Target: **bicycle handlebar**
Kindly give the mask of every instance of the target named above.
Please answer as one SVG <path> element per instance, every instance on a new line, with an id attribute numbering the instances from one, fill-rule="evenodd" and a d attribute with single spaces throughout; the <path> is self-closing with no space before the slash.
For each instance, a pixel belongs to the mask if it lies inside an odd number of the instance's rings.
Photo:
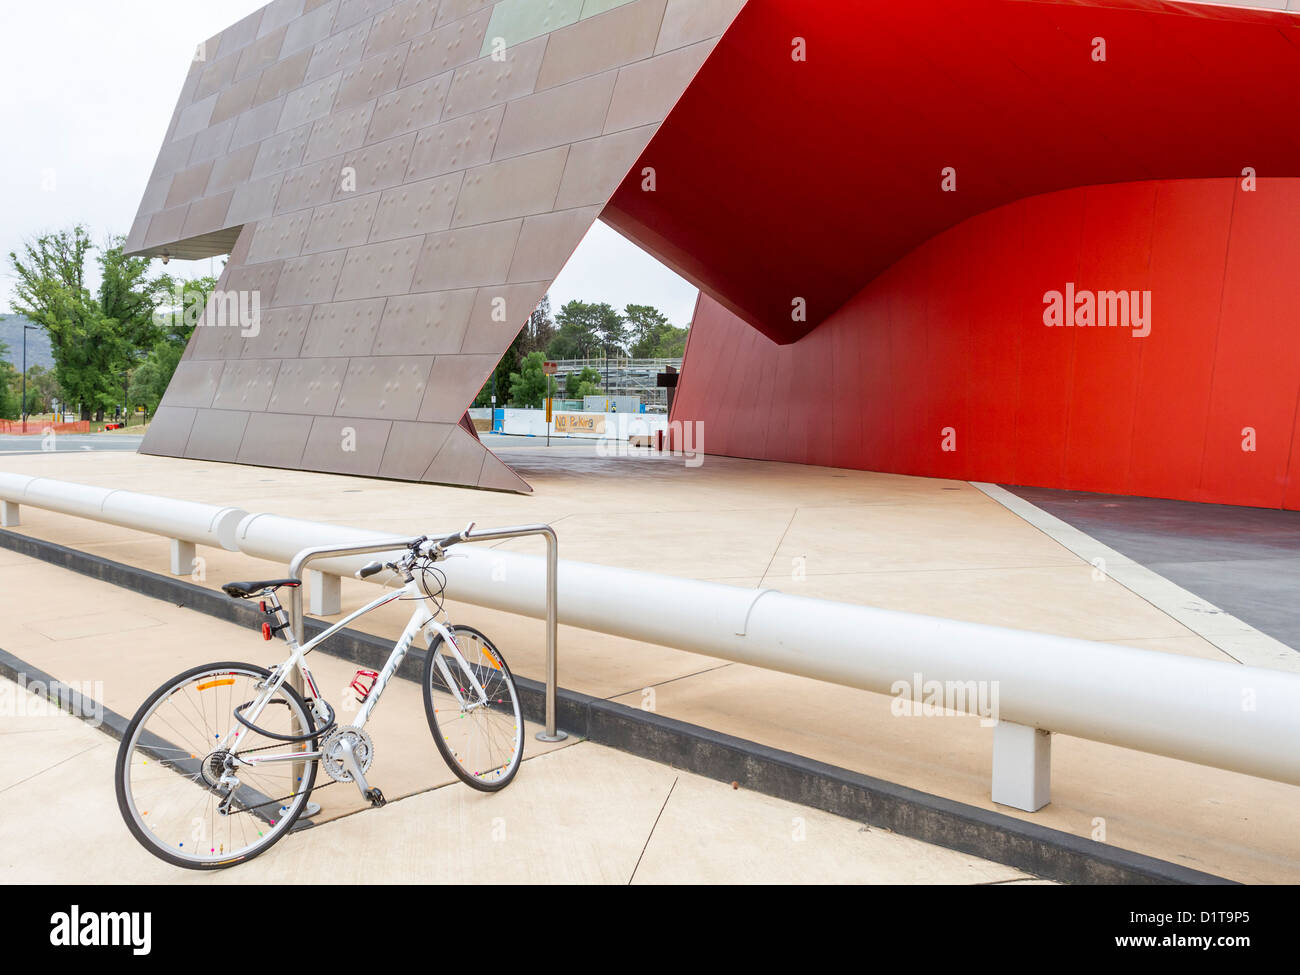
<path id="1" fill-rule="evenodd" d="M 385 567 L 383 563 L 376 561 L 372 561 L 357 571 L 356 576 L 359 579 L 367 578 L 376 574 L 383 570 Z"/>
<path id="2" fill-rule="evenodd" d="M 417 550 L 422 554 L 437 556 L 445 549 L 461 542 L 467 541 L 476 522 L 470 522 L 462 531 L 451 534 L 426 546 L 427 538 L 419 544 Z"/>
<path id="3" fill-rule="evenodd" d="M 443 554 L 444 550 L 458 543 L 467 541 L 476 522 L 470 522 L 463 530 L 450 534 L 439 540 L 430 540 L 428 536 L 422 536 L 409 544 L 410 554 L 400 563 L 373 561 L 364 566 L 355 573 L 356 578 L 362 579 L 368 578 L 386 569 L 400 571 L 403 565 L 417 557 L 431 557 L 436 560 Z"/>

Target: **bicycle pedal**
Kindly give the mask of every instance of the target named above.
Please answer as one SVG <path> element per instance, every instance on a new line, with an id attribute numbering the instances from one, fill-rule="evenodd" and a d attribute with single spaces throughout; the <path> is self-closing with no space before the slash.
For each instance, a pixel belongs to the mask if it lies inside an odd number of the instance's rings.
<path id="1" fill-rule="evenodd" d="M 387 801 L 379 788 L 375 787 L 368 790 L 364 793 L 364 798 L 369 801 L 372 807 L 377 808 L 384 806 Z"/>
<path id="2" fill-rule="evenodd" d="M 372 691 L 379 675 L 372 670 L 359 669 L 349 687 L 357 694 L 358 703 L 365 703 Z"/>

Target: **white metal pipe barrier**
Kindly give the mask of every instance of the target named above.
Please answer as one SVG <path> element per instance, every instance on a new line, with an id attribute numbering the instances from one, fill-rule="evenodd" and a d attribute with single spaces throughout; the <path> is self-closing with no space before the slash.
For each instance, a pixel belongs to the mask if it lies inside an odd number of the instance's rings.
<path id="1" fill-rule="evenodd" d="M 471 529 L 462 536 L 465 544 L 535 536 L 544 536 L 547 545 L 545 580 L 546 659 L 545 728 L 535 736 L 541 741 L 556 742 L 564 740 L 568 736 L 557 728 L 558 650 L 557 630 L 558 626 L 556 595 L 557 590 L 558 544 L 555 532 L 549 525 L 536 524 L 494 529 Z M 403 537 L 382 536 L 365 541 L 354 539 L 344 542 L 305 548 L 295 554 L 289 565 L 289 577 L 300 580 L 302 569 L 315 561 L 382 552 L 388 561 L 416 539 Z M 305 643 L 301 588 L 294 588 L 290 593 L 290 627 L 295 639 L 300 643 Z M 332 586 L 336 591 L 341 579 L 317 571 L 316 576 L 334 580 Z M 256 537 L 257 532 L 251 531 L 245 538 Z M 382 572 L 382 576 L 392 576 L 392 572 Z M 250 530 L 255 516 L 250 516 Z M 268 527 L 271 522 L 263 522 L 263 527 Z M 296 683 L 295 690 L 303 689 Z"/>
<path id="2" fill-rule="evenodd" d="M 558 567 L 558 618 L 561 623 L 881 693 L 908 697 L 917 686 L 927 698 L 936 686 L 940 702 L 974 714 L 981 690 L 997 725 L 994 734 L 993 800 L 1022 809 L 1035 810 L 1049 801 L 1050 733 L 1055 732 L 1300 785 L 1300 675 L 1075 639 L 576 562 L 562 560 Z M 465 548 L 441 564 L 453 600 L 542 619 L 546 618 L 545 560 L 534 555 Z M 267 515 L 250 515 L 239 523 L 236 542 L 245 554 L 287 564 L 305 547 L 382 539 L 382 533 Z M 344 557 L 318 561 L 319 571 L 337 576 L 353 574 L 368 558 Z M 950 701 L 954 689 L 964 697 Z"/>
<path id="3" fill-rule="evenodd" d="M 962 712 L 979 713 L 979 703 L 992 704 L 982 716 L 995 722 L 993 799 L 1031 812 L 1048 803 L 1051 731 L 1300 785 L 1300 751 L 1290 746 L 1300 738 L 1300 675 L 1044 634 L 570 561 L 560 561 L 558 575 L 559 621 L 565 624 L 895 696 L 906 693 L 910 706 L 919 708 L 932 691 Z M 537 618 L 545 618 L 545 562 L 538 557 L 511 552 L 464 550 L 442 564 L 451 599 Z M 285 563 L 310 539 L 348 541 L 366 535 L 358 530 L 270 516 L 250 516 L 240 527 L 240 546 L 247 553 Z M 328 570 L 351 574 L 366 560 L 345 558 Z"/>
<path id="4" fill-rule="evenodd" d="M 20 506 L 24 504 L 167 537 L 171 540 L 170 571 L 176 575 L 189 575 L 195 567 L 195 546 L 201 544 L 237 552 L 236 529 L 248 513 L 239 508 L 215 506 L 19 474 L 0 473 L 0 526 L 17 528 L 20 524 Z"/>

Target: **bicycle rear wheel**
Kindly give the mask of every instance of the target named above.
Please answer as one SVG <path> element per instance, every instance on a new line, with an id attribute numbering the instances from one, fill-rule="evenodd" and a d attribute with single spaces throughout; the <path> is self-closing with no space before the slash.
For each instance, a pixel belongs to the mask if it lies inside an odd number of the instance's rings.
<path id="1" fill-rule="evenodd" d="M 230 662 L 198 666 L 167 681 L 144 702 L 130 723 L 119 747 L 115 778 L 119 808 L 130 831 L 149 852 L 174 865 L 192 869 L 212 869 L 230 866 L 260 854 L 289 832 L 303 810 L 314 783 L 317 762 L 278 762 L 234 769 L 240 783 L 224 812 L 221 801 L 228 790 L 219 787 L 222 774 L 228 769 L 226 745 L 233 730 L 238 732 L 238 754 L 284 755 L 316 748 L 315 743 L 288 743 L 264 736 L 236 722 L 233 709 L 258 698 L 260 685 L 271 672 L 256 665 Z M 273 734 L 305 733 L 316 729 L 312 714 L 296 691 L 284 684 L 268 702 L 255 724 Z"/>
<path id="2" fill-rule="evenodd" d="M 515 776 L 523 755 L 524 722 L 514 680 L 501 654 L 480 631 L 466 626 L 454 626 L 451 632 L 465 664 L 456 657 L 439 634 L 427 655 L 423 682 L 426 713 L 434 741 L 451 770 L 464 782 L 479 791 L 492 792 L 504 788 Z M 475 680 L 484 689 L 487 704 L 479 704 Z"/>

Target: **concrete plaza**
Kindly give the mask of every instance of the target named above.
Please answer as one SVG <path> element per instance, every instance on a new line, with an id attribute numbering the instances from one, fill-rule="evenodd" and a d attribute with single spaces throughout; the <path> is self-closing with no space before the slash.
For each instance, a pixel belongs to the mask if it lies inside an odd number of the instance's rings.
<path id="1" fill-rule="evenodd" d="M 699 468 L 659 456 L 599 457 L 590 445 L 496 447 L 536 490 L 527 496 L 114 453 L 14 456 L 0 459 L 2 469 L 398 533 L 447 531 L 473 520 L 484 526 L 540 521 L 555 525 L 565 558 L 957 618 L 1220 660 L 1237 660 L 1222 648 L 1259 639 L 1247 624 L 1220 615 L 1203 627 L 1147 590 L 1140 595 L 973 485 L 961 482 L 709 457 Z M 1294 842 L 1300 818 L 1295 787 L 1058 735 L 1054 745 L 1052 804 L 1032 815 L 992 804 L 989 795 L 992 732 L 970 717 L 895 718 L 887 697 L 562 626 L 560 686 L 639 707 L 650 701 L 658 713 L 948 798 L 1244 882 L 1300 881 L 1300 860 Z M 109 706 L 128 715 L 148 690 L 182 667 L 212 659 L 263 659 L 257 635 L 203 620 L 204 639 L 176 641 L 141 620 L 176 608 L 105 586 L 73 605 L 64 602 L 70 574 L 7 552 L 0 561 L 0 647 L 65 680 L 104 679 Z M 157 572 L 167 571 L 166 540 L 25 507 L 20 532 Z M 453 607 L 453 618 L 481 627 L 499 643 L 516 673 L 539 680 L 545 656 L 538 622 L 471 607 Z M 402 795 L 434 786 L 418 721 L 403 729 L 376 726 L 386 789 Z M 235 553 L 202 549 L 202 585 L 279 574 L 282 568 Z M 406 614 L 379 612 L 362 621 L 362 629 L 394 638 Z M 344 609 L 355 607 L 373 588 L 345 579 Z M 560 763 L 566 748 L 553 755 L 529 741 L 534 761 Z M 339 661 L 326 686 L 344 686 L 351 668 Z M 95 635 L 120 629 L 122 638 L 104 642 Z"/>

